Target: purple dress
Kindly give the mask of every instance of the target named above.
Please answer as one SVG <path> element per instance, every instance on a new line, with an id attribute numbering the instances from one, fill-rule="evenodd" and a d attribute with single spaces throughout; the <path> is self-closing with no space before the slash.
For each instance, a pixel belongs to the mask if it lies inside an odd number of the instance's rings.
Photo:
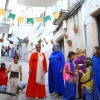
<path id="1" fill-rule="evenodd" d="M 85 69 L 85 66 L 83 65 L 84 63 L 84 58 L 87 58 L 83 55 L 79 57 L 78 57 L 74 60 L 74 64 L 77 65 L 78 63 L 79 67 L 79 70 L 82 70 L 84 73 Z M 77 89 L 77 94 L 80 99 L 82 96 L 82 91 L 81 87 L 82 83 L 81 84 L 80 80 L 82 76 L 82 74 L 78 73 L 78 79 L 77 86 L 78 84 Z"/>

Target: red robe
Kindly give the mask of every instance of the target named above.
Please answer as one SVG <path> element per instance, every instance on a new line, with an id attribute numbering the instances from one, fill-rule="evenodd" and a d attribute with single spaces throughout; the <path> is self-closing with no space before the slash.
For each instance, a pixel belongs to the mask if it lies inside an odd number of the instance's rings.
<path id="1" fill-rule="evenodd" d="M 6 74 L 6 69 L 0 69 L 0 85 L 4 85 L 7 86 L 8 78 L 8 76 Z M 6 75 L 6 76 L 5 77 L 5 75 Z"/>
<path id="2" fill-rule="evenodd" d="M 36 82 L 36 73 L 37 69 L 38 55 L 35 51 L 31 56 L 30 58 L 29 65 L 30 68 L 32 72 L 29 74 L 28 83 L 26 91 L 26 96 L 32 98 L 33 98 L 37 97 L 42 98 L 46 97 L 46 94 L 45 85 L 41 85 L 37 83 Z M 42 53 L 44 58 L 43 64 L 43 68 L 46 73 L 47 71 L 47 65 L 46 58 L 44 54 L 45 53 Z"/>
<path id="3" fill-rule="evenodd" d="M 17 51 L 15 49 L 14 54 L 15 55 L 17 55 Z"/>

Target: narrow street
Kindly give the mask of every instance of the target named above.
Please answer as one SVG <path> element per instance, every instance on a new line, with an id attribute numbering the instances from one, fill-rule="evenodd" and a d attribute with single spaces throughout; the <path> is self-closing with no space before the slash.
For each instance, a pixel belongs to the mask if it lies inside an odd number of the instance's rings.
<path id="1" fill-rule="evenodd" d="M 24 61 L 25 60 L 21 60 L 19 61 L 22 66 L 23 70 L 23 82 L 27 83 L 28 79 L 28 62 Z M 46 73 L 46 78 L 45 76 L 46 80 L 45 78 L 46 82 L 46 88 L 47 94 L 47 98 L 43 99 L 46 100 L 60 100 L 63 98 L 60 96 L 56 98 L 52 97 L 48 92 L 48 88 L 47 84 L 48 86 L 47 77 L 48 77 Z M 15 99 L 14 100 L 36 100 L 34 99 L 23 99 L 23 98 L 25 95 L 25 89 L 22 91 L 20 91 L 20 94 L 18 98 L 16 99 L 16 97 L 14 97 Z M 1 60 L 3 62 L 5 62 L 7 68 L 9 65 L 9 64 L 14 60 L 8 57 L 2 57 Z M 2 93 L 0 93 L 0 100 L 9 100 L 10 96 L 10 95 Z M 37 99 L 40 100 L 44 100 L 42 99 Z"/>

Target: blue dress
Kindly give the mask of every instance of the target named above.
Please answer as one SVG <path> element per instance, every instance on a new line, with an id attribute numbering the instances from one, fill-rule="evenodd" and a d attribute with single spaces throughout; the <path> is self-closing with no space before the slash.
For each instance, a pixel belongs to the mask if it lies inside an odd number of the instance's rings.
<path id="1" fill-rule="evenodd" d="M 65 84 L 64 93 L 63 100 L 75 100 L 76 92 L 76 83 L 71 81 L 66 80 L 68 81 L 66 81 L 65 79 Z M 74 71 L 75 70 L 73 62 L 69 60 L 70 61 L 66 61 L 70 63 L 70 71 Z"/>
<path id="2" fill-rule="evenodd" d="M 49 64 L 48 77 L 49 89 L 49 93 L 53 93 L 54 92 L 59 94 L 62 95 L 64 94 L 64 85 L 63 74 L 60 73 L 60 71 L 64 68 L 65 60 L 63 55 L 61 51 L 59 50 L 60 51 L 56 51 L 52 53 L 49 59 Z"/>
<path id="3" fill-rule="evenodd" d="M 97 93 L 98 95 L 100 97 L 100 58 L 96 56 L 93 56 L 92 59 L 93 60 L 93 70 L 94 70 L 94 82 L 95 84 L 94 84 L 96 88 L 95 90 L 97 91 L 95 93 Z M 99 99 L 100 99 L 100 98 Z"/>
<path id="4" fill-rule="evenodd" d="M 15 57 L 14 56 L 14 49 L 11 49 L 11 58 Z"/>

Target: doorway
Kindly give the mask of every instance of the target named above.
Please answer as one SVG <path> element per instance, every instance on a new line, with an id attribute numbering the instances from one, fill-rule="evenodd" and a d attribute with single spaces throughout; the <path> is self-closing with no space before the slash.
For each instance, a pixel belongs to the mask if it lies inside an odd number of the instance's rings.
<path id="1" fill-rule="evenodd" d="M 100 15 L 97 16 L 97 21 L 98 33 L 98 42 L 100 48 Z"/>
<path id="2" fill-rule="evenodd" d="M 64 49 L 64 39 L 62 39 L 59 41 L 58 42 L 60 46 L 60 49 L 63 53 L 65 56 Z"/>

